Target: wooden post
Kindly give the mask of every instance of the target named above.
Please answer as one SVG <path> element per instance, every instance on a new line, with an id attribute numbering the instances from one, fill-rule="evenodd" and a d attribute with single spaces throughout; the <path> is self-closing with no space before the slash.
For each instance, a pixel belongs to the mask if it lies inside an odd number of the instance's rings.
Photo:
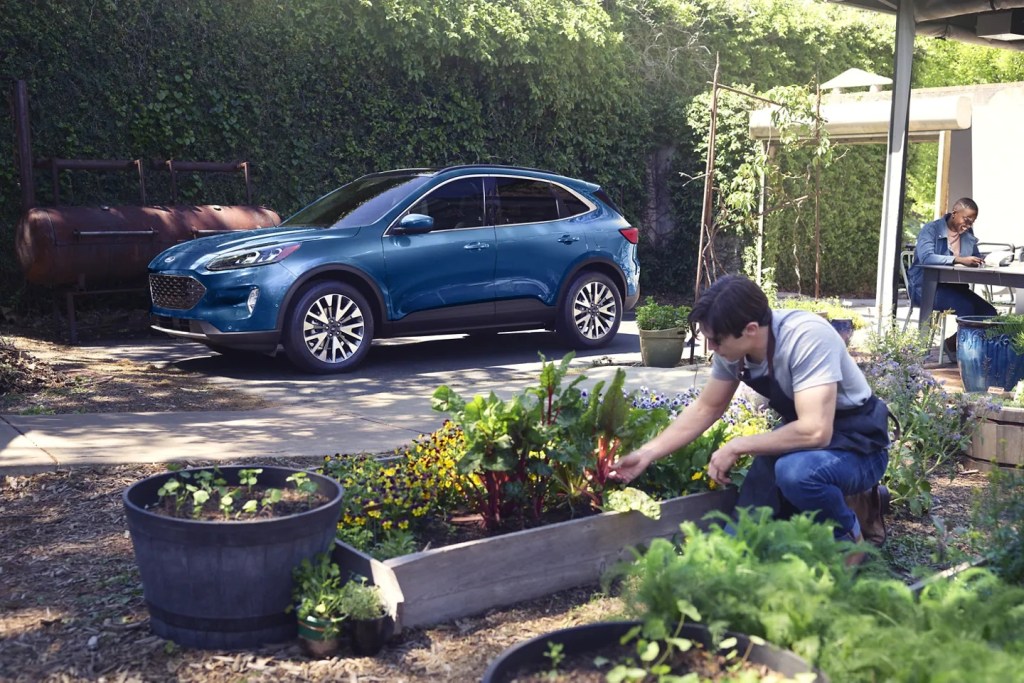
<path id="1" fill-rule="evenodd" d="M 696 301 L 700 294 L 705 250 L 710 247 L 711 233 L 711 216 L 713 185 L 713 177 L 715 162 L 715 142 L 719 69 L 719 58 L 716 52 L 716 63 L 712 85 L 712 93 L 708 145 L 702 213 L 698 251 L 697 271 L 694 292 L 694 300 Z M 707 246 L 705 242 L 705 236 L 707 236 Z"/>

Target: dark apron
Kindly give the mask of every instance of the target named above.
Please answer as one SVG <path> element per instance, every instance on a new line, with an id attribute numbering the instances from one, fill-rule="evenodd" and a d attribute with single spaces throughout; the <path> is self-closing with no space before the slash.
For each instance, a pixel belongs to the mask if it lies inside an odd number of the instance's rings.
<path id="1" fill-rule="evenodd" d="M 836 411 L 831 442 L 822 450 L 844 450 L 863 455 L 875 454 L 889 447 L 888 421 L 891 415 L 885 403 L 873 394 L 860 406 Z M 782 495 L 775 483 L 775 462 L 785 454 L 776 456 L 757 456 L 750 472 L 755 475 L 752 481 L 749 477 L 740 488 L 736 507 L 771 507 L 776 517 L 786 518 L 796 510 Z M 769 321 L 767 358 L 768 362 L 768 373 L 762 377 L 752 378 L 746 366 L 741 369 L 740 380 L 756 392 L 768 399 L 768 405 L 780 415 L 785 424 L 797 419 L 795 404 L 774 379 L 774 364 L 775 340 L 773 330 Z"/>

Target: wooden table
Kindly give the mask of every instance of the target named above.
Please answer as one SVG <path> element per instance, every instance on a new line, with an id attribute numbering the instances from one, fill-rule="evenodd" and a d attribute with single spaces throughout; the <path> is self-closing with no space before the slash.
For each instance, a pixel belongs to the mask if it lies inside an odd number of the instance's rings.
<path id="1" fill-rule="evenodd" d="M 938 265 L 922 265 L 923 276 L 920 308 L 919 313 L 919 328 L 923 330 L 927 328 L 933 312 L 937 283 L 957 283 L 990 285 L 1000 287 L 1011 287 L 1018 290 L 1015 295 L 1015 306 L 1017 314 L 1024 311 L 1024 263 L 1017 261 L 1005 267 L 984 266 L 980 267 L 969 267 Z"/>

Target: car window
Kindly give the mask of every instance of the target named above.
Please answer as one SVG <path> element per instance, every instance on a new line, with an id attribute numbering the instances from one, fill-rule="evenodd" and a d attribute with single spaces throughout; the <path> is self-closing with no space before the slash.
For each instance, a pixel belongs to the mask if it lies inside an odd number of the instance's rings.
<path id="1" fill-rule="evenodd" d="M 483 177 L 460 179 L 444 184 L 431 192 L 411 207 L 408 212 L 427 215 L 434 219 L 434 230 L 446 230 L 479 227 L 484 225 L 483 214 Z"/>
<path id="2" fill-rule="evenodd" d="M 320 198 L 282 222 L 282 225 L 321 227 L 352 227 L 368 225 L 377 221 L 405 197 L 427 182 L 429 175 L 402 175 L 372 176 L 354 181 Z"/>
<path id="3" fill-rule="evenodd" d="M 588 205 L 571 192 L 564 188 L 556 185 L 551 185 L 551 191 L 555 198 L 557 204 L 559 217 L 564 219 L 577 215 L 585 213 L 591 209 Z"/>
<path id="4" fill-rule="evenodd" d="M 557 187 L 546 182 L 529 179 L 497 177 L 495 181 L 495 194 L 497 202 L 495 222 L 500 225 L 505 224 L 531 223 L 556 220 L 560 217 L 558 203 L 554 191 Z"/>

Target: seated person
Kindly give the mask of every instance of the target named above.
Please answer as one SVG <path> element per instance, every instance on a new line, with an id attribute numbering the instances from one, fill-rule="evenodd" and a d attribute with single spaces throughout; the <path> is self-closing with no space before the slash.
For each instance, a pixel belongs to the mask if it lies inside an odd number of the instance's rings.
<path id="1" fill-rule="evenodd" d="M 951 265 L 958 264 L 969 267 L 979 267 L 985 262 L 978 249 L 978 240 L 971 229 L 978 215 L 978 205 L 971 199 L 966 197 L 956 200 L 951 212 L 923 226 L 918 236 L 913 263 L 908 273 L 912 305 L 920 306 L 923 275 L 921 264 L 938 265 Z M 972 291 L 969 284 L 949 283 L 938 283 L 933 308 L 937 311 L 953 310 L 957 316 L 978 315 L 996 315 L 996 309 L 983 298 Z M 945 348 L 951 356 L 956 352 L 956 333 L 944 341 Z"/>

